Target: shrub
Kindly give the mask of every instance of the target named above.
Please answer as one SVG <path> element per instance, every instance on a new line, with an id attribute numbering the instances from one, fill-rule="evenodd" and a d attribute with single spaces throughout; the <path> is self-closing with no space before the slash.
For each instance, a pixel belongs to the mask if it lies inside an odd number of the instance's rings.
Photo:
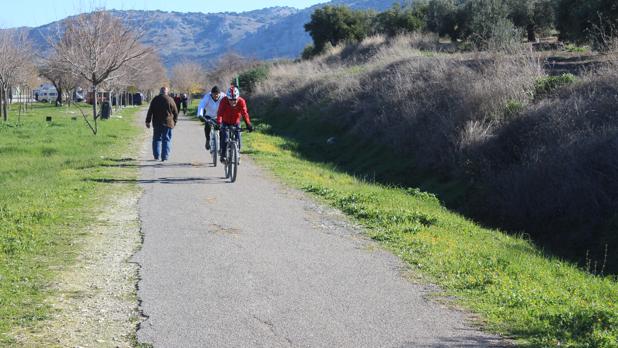
<path id="1" fill-rule="evenodd" d="M 314 45 L 317 52 L 322 52 L 326 43 L 328 42 L 334 45 L 348 41 L 359 41 L 369 35 L 371 23 L 372 13 L 367 11 L 355 11 L 346 6 L 326 6 L 315 10 L 311 16 L 311 21 L 305 24 L 304 29 L 309 33 L 313 40 Z"/>
<path id="2" fill-rule="evenodd" d="M 560 88 L 567 86 L 573 83 L 576 79 L 574 75 L 569 73 L 566 73 L 559 76 L 552 76 L 542 77 L 538 79 L 535 83 L 534 90 L 534 96 L 536 100 L 541 99 L 546 97 L 550 95 L 555 91 Z"/>
<path id="3" fill-rule="evenodd" d="M 507 119 L 511 119 L 517 116 L 523 112 L 525 108 L 523 103 L 519 100 L 508 100 L 506 105 L 505 108 L 505 118 Z"/>
<path id="4" fill-rule="evenodd" d="M 589 51 L 590 50 L 586 47 L 578 46 L 572 43 L 570 44 L 565 45 L 564 49 L 568 52 L 573 53 L 585 53 Z"/>
<path id="5" fill-rule="evenodd" d="M 394 36 L 398 34 L 415 32 L 423 30 L 425 26 L 424 13 L 427 7 L 417 6 L 407 8 L 403 8 L 397 3 L 388 10 L 377 15 L 375 19 L 375 25 L 377 33 L 383 33 L 389 36 Z"/>
<path id="6" fill-rule="evenodd" d="M 615 232 L 615 213 L 618 209 L 618 140 L 618 86 L 616 73 L 608 70 L 573 83 L 571 79 L 566 79 L 573 87 L 527 108 L 521 116 L 500 128 L 492 139 L 477 149 L 478 162 L 491 163 L 491 167 L 480 180 L 485 184 L 485 206 L 492 207 L 484 213 L 507 227 L 517 230 L 524 229 L 538 240 L 555 247 L 559 246 L 562 253 L 584 264 L 587 250 L 600 269 L 605 257 L 605 250 L 618 250 L 618 236 Z M 606 270 L 618 271 L 618 254 L 610 252 L 606 262 Z"/>
<path id="7" fill-rule="evenodd" d="M 303 50 L 301 54 L 301 59 L 306 60 L 308 60 L 312 58 L 317 55 L 318 52 L 316 52 L 315 46 L 311 44 L 308 44 Z"/>
<path id="8" fill-rule="evenodd" d="M 256 85 L 257 84 L 265 80 L 268 76 L 268 67 L 265 65 L 261 65 L 254 68 L 243 72 L 239 75 L 238 79 L 240 86 L 244 91 L 248 93 L 252 93 Z"/>

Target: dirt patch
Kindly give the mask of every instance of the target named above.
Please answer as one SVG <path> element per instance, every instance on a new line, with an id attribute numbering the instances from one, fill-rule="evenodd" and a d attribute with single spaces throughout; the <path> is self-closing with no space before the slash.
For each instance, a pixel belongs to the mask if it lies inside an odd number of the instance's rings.
<path id="1" fill-rule="evenodd" d="M 139 316 L 137 309 L 136 288 L 138 266 L 129 260 L 140 244 L 141 237 L 137 209 L 139 190 L 122 188 L 113 194 L 108 195 L 109 201 L 100 206 L 106 207 L 96 224 L 89 228 L 83 240 L 80 240 L 79 254 L 75 263 L 60 271 L 51 286 L 52 296 L 45 301 L 52 308 L 50 318 L 41 322 L 34 327 L 21 330 L 13 334 L 18 346 L 72 347 L 130 347 L 134 345 L 135 330 Z"/>

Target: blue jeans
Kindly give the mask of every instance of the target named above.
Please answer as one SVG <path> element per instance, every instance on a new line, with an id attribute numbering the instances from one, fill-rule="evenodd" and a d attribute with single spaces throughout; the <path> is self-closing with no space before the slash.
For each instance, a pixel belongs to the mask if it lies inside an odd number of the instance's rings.
<path id="1" fill-rule="evenodd" d="M 155 159 L 167 160 L 169 156 L 171 150 L 172 128 L 164 126 L 155 126 L 153 129 L 153 134 L 152 145 L 153 155 Z"/>
<path id="2" fill-rule="evenodd" d="M 220 137 L 220 142 L 221 156 L 224 157 L 226 156 L 227 133 L 226 129 L 230 128 L 230 129 L 236 133 L 236 138 L 238 139 L 239 151 L 241 147 L 241 135 L 240 128 L 239 126 L 231 125 L 227 125 L 223 124 L 221 128 Z"/>

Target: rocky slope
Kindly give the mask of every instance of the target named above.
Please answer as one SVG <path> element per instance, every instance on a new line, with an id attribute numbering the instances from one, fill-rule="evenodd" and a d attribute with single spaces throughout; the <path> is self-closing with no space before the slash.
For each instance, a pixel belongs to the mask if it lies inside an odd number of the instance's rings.
<path id="1" fill-rule="evenodd" d="M 183 60 L 197 61 L 207 66 L 213 64 L 219 56 L 231 51 L 246 56 L 260 59 L 291 58 L 297 57 L 305 46 L 312 41 L 304 29 L 304 24 L 308 22 L 314 10 L 325 5 L 347 5 L 353 8 L 382 10 L 391 6 L 396 0 L 334 0 L 301 10 L 289 7 L 272 7 L 254 11 L 239 13 L 228 12 L 207 14 L 196 12 L 189 13 L 154 11 L 111 11 L 115 15 L 122 19 L 127 25 L 144 31 L 143 43 L 154 46 L 160 54 L 165 65 L 169 67 Z M 57 37 L 60 30 L 62 21 L 58 21 L 36 28 L 21 28 L 17 30 L 25 31 L 34 44 L 36 50 L 43 53 L 47 51 L 49 38 Z"/>

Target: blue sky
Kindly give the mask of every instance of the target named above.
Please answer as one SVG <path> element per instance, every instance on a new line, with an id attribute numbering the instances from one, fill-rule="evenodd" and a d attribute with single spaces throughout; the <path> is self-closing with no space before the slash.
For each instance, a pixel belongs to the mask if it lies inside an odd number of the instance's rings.
<path id="1" fill-rule="evenodd" d="M 104 7 L 109 9 L 130 10 L 156 10 L 186 12 L 241 12 L 275 6 L 288 6 L 302 9 L 318 3 L 322 3 L 329 0 L 234 0 L 230 1 L 226 0 L 20 0 L 3 0 L 0 12 L 0 28 L 8 28 L 22 26 L 35 27 L 55 21 L 77 13 L 86 12 L 93 8 Z"/>

